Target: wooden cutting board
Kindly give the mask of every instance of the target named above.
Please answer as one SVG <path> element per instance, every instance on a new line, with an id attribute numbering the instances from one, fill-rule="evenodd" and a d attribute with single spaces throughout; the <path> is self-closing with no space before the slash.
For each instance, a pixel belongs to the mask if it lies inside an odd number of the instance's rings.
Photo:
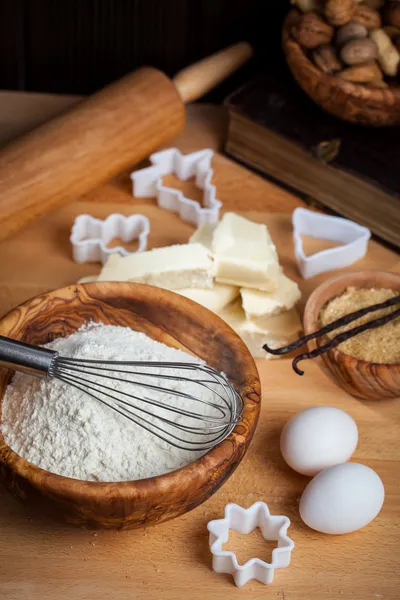
<path id="1" fill-rule="evenodd" d="M 323 374 L 316 363 L 305 364 L 305 376 L 301 378 L 293 374 L 289 360 L 269 361 L 257 360 L 262 383 L 263 401 L 260 422 L 249 452 L 230 480 L 206 503 L 181 518 L 155 527 L 129 532 L 100 531 L 96 533 L 72 529 L 30 511 L 29 507 L 21 506 L 0 487 L 0 599 L 5 600 L 123 600 L 178 599 L 273 598 L 279 600 L 364 600 L 372 598 L 398 600 L 400 585 L 398 558 L 400 550 L 400 487 L 399 406 L 397 402 L 363 403 L 347 395 Z M 344 409 L 357 420 L 361 440 L 353 458 L 377 470 L 386 486 L 386 500 L 381 513 L 374 523 L 355 534 L 333 537 L 317 533 L 303 525 L 298 514 L 298 500 L 309 479 L 293 472 L 284 464 L 279 451 L 279 434 L 287 419 L 299 410 L 314 405 L 333 405 Z M 129 177 L 125 174 L 81 200 L 39 221 L 14 238 L 0 245 L 0 315 L 29 297 L 48 289 L 72 283 L 82 276 L 98 272 L 99 265 L 77 265 L 72 260 L 68 239 L 74 216 L 86 212 L 102 218 L 113 212 L 146 214 L 151 220 L 150 247 L 186 241 L 194 229 L 175 216 L 156 207 L 154 199 L 136 200 L 131 197 Z M 288 515 L 292 522 L 290 533 L 296 544 L 290 567 L 276 572 L 274 583 L 267 588 L 257 582 L 249 582 L 242 590 L 235 587 L 231 577 L 212 573 L 206 525 L 209 520 L 222 517 L 225 504 L 235 502 L 246 507 L 258 500 L 267 501 L 272 513 Z M 294 262 L 291 235 L 291 213 L 300 201 L 218 154 L 213 162 L 218 195 L 227 210 L 233 210 L 269 226 L 286 273 L 299 281 L 304 294 L 303 302 L 314 288 L 327 277 L 322 275 L 306 282 L 300 280 Z M 209 107 L 192 107 L 187 130 L 175 143 L 185 152 L 205 147 L 217 147 L 221 141 L 223 121 L 219 112 Z M 371 241 L 367 257 L 347 270 L 366 268 L 400 271 L 399 256 Z M 236 537 L 232 543 L 244 561 L 255 553 L 268 558 L 272 546 L 253 535 Z M 197 195 L 193 182 L 182 185 L 188 193 Z M 307 246 L 309 251 L 317 249 L 316 244 Z"/>

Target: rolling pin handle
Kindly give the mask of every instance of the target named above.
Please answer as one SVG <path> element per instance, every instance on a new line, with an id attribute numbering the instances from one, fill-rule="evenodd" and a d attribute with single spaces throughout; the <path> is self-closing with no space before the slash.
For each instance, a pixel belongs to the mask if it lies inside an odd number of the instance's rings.
<path id="1" fill-rule="evenodd" d="M 208 57 L 180 71 L 173 79 L 176 88 L 183 102 L 188 103 L 198 99 L 204 95 L 238 69 L 253 56 L 253 50 L 249 43 L 245 42 L 240 42 Z"/>

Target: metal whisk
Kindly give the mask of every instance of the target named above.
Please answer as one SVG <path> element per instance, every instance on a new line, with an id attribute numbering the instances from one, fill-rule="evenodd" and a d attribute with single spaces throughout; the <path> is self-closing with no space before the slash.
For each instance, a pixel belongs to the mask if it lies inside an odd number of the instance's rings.
<path id="1" fill-rule="evenodd" d="M 191 451 L 204 451 L 211 448 L 228 436 L 240 419 L 243 408 L 243 400 L 225 376 L 214 369 L 197 363 L 143 362 L 128 362 L 75 359 L 60 356 L 55 351 L 26 344 L 0 336 L 0 366 L 44 378 L 52 378 L 62 381 L 87 394 L 174 447 Z"/>

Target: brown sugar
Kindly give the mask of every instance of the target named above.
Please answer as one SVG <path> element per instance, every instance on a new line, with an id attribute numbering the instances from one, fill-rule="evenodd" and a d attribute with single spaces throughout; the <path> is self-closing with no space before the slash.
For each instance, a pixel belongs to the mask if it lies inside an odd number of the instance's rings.
<path id="1" fill-rule="evenodd" d="M 400 362 L 400 316 L 391 321 L 379 327 L 365 331 L 341 343 L 338 347 L 343 353 L 365 361 L 377 363 L 388 364 Z M 320 316 L 321 326 L 325 326 L 338 319 L 357 310 L 383 302 L 400 294 L 398 291 L 381 288 L 363 288 L 349 287 L 340 295 L 329 301 L 321 311 Z M 327 334 L 330 340 L 342 332 L 348 330 L 372 320 L 386 316 L 399 307 L 393 306 L 366 315 L 349 324 Z"/>

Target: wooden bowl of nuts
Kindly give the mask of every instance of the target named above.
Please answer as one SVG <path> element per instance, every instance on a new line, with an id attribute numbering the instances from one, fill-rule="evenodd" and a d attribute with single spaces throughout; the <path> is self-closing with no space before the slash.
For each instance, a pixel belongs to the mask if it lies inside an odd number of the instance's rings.
<path id="1" fill-rule="evenodd" d="M 345 120 L 360 124 L 376 126 L 400 125 L 400 88 L 396 81 L 400 68 L 400 2 L 396 0 L 293 0 L 298 6 L 287 15 L 283 30 L 283 47 L 288 64 L 294 77 L 305 92 L 326 111 Z"/>

